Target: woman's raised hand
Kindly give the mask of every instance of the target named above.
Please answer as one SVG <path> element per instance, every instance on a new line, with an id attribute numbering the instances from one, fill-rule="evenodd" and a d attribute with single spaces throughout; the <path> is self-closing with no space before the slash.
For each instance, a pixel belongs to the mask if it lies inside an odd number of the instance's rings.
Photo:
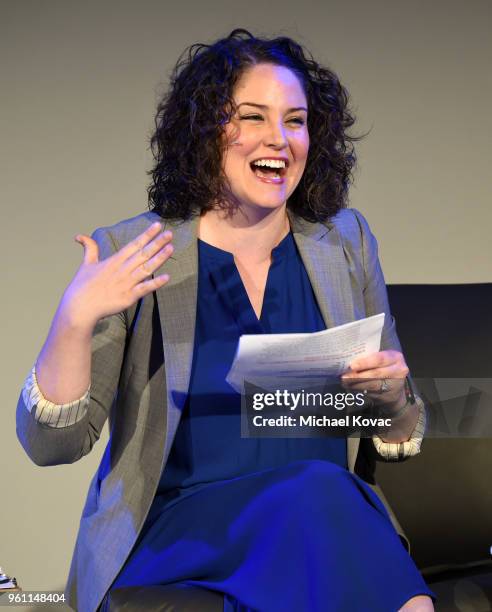
<path id="1" fill-rule="evenodd" d="M 84 246 L 84 260 L 63 295 L 60 307 L 70 324 L 79 327 L 94 327 L 98 320 L 104 317 L 121 312 L 131 306 L 141 298 L 166 284 L 170 278 L 166 273 L 151 279 L 147 278 L 154 272 L 172 255 L 173 247 L 171 243 L 172 235 L 170 231 L 161 232 L 162 226 L 158 221 L 117 252 L 103 261 L 99 261 L 99 250 L 96 241 L 86 235 L 78 234 L 74 239 Z"/>

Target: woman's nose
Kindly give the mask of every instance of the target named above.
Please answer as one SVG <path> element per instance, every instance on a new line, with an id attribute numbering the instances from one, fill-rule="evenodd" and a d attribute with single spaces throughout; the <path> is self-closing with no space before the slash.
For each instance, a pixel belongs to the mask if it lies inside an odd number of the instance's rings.
<path id="1" fill-rule="evenodd" d="M 288 143 L 285 131 L 283 124 L 272 124 L 269 129 L 265 135 L 265 144 L 268 146 L 273 146 L 276 148 L 282 148 L 287 147 Z"/>

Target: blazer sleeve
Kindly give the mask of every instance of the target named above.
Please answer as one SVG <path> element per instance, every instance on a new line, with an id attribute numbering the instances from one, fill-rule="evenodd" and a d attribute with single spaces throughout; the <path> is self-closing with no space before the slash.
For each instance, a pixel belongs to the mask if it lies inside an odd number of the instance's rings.
<path id="1" fill-rule="evenodd" d="M 43 398 L 35 382 L 35 369 L 33 368 L 26 379 L 18 401 L 16 415 L 16 430 L 18 439 L 29 457 L 36 465 L 45 466 L 73 463 L 89 453 L 99 438 L 116 395 L 124 357 L 128 326 L 125 313 L 119 313 L 102 319 L 96 325 L 92 336 L 91 361 L 91 384 L 85 395 L 70 404 L 56 405 Z M 113 238 L 107 228 L 97 228 L 91 236 L 98 243 L 100 259 L 105 259 L 118 250 Z"/>
<path id="2" fill-rule="evenodd" d="M 355 216 L 359 225 L 362 245 L 361 252 L 364 275 L 363 297 L 367 316 L 385 312 L 385 321 L 382 333 L 381 344 L 381 350 L 395 350 L 403 352 L 397 335 L 395 321 L 390 312 L 386 286 L 378 255 L 378 248 L 377 241 L 363 215 L 355 209 L 351 209 Z M 419 407 L 419 415 L 417 423 L 408 441 L 400 443 L 386 443 L 378 436 L 374 435 L 372 439 L 379 459 L 390 461 L 402 460 L 419 453 L 426 426 L 426 412 L 424 404 L 420 397 L 416 394 L 416 400 Z"/>

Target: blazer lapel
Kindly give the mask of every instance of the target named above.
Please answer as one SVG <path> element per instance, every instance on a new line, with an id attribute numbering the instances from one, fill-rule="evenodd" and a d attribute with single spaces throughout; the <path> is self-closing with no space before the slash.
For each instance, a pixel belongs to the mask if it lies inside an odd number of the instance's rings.
<path id="1" fill-rule="evenodd" d="M 296 243 L 309 278 L 322 315 L 327 328 L 334 327 L 354 320 L 354 311 L 352 297 L 352 289 L 343 248 L 341 237 L 334 224 L 329 223 L 325 226 L 319 223 L 312 223 L 305 221 L 289 212 L 290 223 Z M 347 442 L 347 457 L 348 469 L 353 472 L 358 451 L 360 439 L 348 437 Z"/>
<path id="2" fill-rule="evenodd" d="M 353 303 L 351 297 L 352 291 L 341 239 L 336 227 L 332 224 L 323 225 L 319 223 L 311 223 L 289 214 L 293 234 L 327 328 L 333 327 L 353 320 L 354 314 Z"/>
<path id="3" fill-rule="evenodd" d="M 162 333 L 167 389 L 167 415 L 166 436 L 164 450 L 164 465 L 166 463 L 187 396 L 192 364 L 195 329 L 198 285 L 198 259 L 197 232 L 199 217 L 197 216 L 190 221 L 179 223 L 167 221 L 164 228 L 173 231 L 174 254 L 155 272 L 156 276 L 163 273 L 169 274 L 170 278 L 167 284 L 156 291 Z"/>

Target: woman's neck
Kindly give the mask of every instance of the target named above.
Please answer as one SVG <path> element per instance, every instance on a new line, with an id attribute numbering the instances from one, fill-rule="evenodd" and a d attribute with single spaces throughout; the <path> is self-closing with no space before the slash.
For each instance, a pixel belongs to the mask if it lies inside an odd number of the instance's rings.
<path id="1" fill-rule="evenodd" d="M 198 237 L 208 243 L 234 254 L 236 259 L 258 264 L 270 259 L 272 249 L 286 236 L 290 229 L 285 204 L 283 207 L 269 211 L 265 214 L 261 215 L 251 213 L 239 208 L 232 214 L 223 210 L 213 210 L 205 212 L 200 219 L 198 231 Z"/>

